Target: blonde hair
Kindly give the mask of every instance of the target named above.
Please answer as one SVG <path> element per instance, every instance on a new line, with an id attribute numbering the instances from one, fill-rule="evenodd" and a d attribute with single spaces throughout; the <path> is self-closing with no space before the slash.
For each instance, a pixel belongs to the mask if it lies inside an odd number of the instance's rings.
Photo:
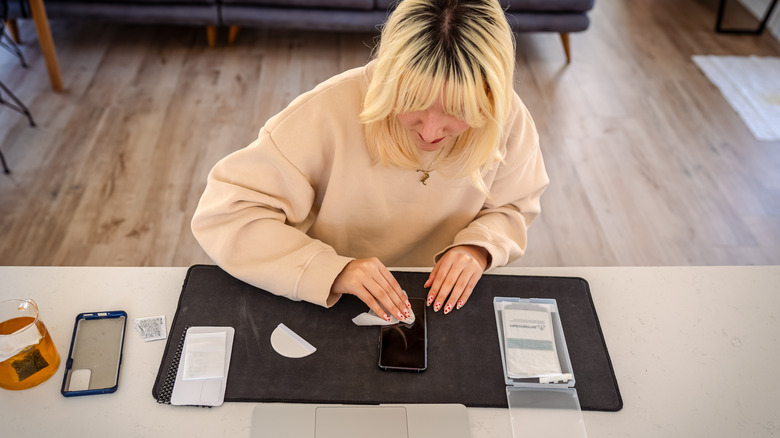
<path id="1" fill-rule="evenodd" d="M 498 0 L 402 0 L 383 27 L 361 116 L 370 153 L 376 161 L 416 170 L 420 165 L 419 151 L 398 120 L 398 113 L 426 110 L 440 96 L 446 113 L 468 123 L 469 129 L 458 137 L 451 151 L 438 164 L 455 177 L 471 176 L 474 185 L 487 195 L 483 174 L 497 161 L 502 160 L 500 140 L 511 108 L 515 59 L 514 38 Z"/>

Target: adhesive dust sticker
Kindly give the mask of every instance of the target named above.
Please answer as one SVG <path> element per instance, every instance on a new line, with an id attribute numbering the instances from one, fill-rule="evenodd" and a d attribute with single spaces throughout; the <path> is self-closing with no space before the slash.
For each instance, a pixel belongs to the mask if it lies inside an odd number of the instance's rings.
<path id="1" fill-rule="evenodd" d="M 300 358 L 305 357 L 315 352 L 316 348 L 286 326 L 280 323 L 272 333 L 271 338 L 271 344 L 275 351 L 281 355 L 290 358 Z"/>

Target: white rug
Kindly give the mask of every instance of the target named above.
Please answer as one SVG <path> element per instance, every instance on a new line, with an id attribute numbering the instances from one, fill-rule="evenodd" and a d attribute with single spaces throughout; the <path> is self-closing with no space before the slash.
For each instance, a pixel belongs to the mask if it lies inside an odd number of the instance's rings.
<path id="1" fill-rule="evenodd" d="M 720 90 L 733 109 L 737 112 L 753 134 L 757 139 L 769 141 L 780 140 L 780 58 L 770 57 L 710 56 L 693 56 L 693 60 L 704 73 Z"/>

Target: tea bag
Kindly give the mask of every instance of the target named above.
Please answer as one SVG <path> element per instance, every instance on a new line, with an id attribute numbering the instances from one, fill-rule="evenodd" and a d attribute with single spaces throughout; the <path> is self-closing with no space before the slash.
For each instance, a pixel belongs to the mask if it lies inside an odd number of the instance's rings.
<path id="1" fill-rule="evenodd" d="M 29 347 L 38 343 L 43 336 L 36 325 L 32 324 L 24 330 L 20 330 L 10 335 L 0 337 L 0 361 L 4 361 L 18 354 Z"/>

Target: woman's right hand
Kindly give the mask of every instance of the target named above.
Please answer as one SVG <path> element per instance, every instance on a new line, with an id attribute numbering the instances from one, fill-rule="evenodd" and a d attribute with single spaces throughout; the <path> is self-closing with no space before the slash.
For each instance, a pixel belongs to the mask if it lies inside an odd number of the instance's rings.
<path id="1" fill-rule="evenodd" d="M 334 281 L 331 289 L 332 293 L 354 295 L 367 304 L 369 308 L 382 318 L 389 321 L 392 313 L 398 320 L 403 321 L 411 316 L 410 311 L 411 305 L 401 288 L 389 270 L 377 259 L 377 258 L 356 259 L 347 264 Z"/>

